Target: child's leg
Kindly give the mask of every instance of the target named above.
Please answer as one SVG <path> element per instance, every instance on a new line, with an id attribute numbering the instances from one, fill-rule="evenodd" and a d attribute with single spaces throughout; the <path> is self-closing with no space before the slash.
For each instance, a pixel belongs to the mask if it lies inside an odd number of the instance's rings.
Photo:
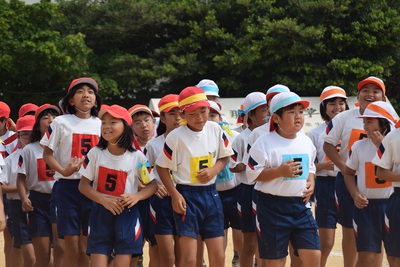
<path id="1" fill-rule="evenodd" d="M 316 266 L 314 267 L 319 267 L 320 265 L 321 252 L 320 250 L 312 249 L 299 249 L 298 252 L 300 258 L 302 262 L 303 266 L 307 266 L 311 267 Z"/>
<path id="2" fill-rule="evenodd" d="M 159 249 L 158 244 L 152 245 L 151 242 L 148 242 L 149 252 L 149 267 L 157 267 L 162 265 L 160 259 L 160 253 Z"/>
<path id="3" fill-rule="evenodd" d="M 180 264 L 181 266 L 194 267 L 196 266 L 197 245 L 197 239 L 187 236 L 183 236 L 179 238 L 179 245 L 181 249 L 181 253 Z"/>
<path id="4" fill-rule="evenodd" d="M 159 249 L 158 248 L 160 264 L 161 262 L 163 266 L 167 267 L 171 267 L 173 266 L 175 262 L 174 241 L 174 236 L 172 235 L 155 235 Z"/>
<path id="5" fill-rule="evenodd" d="M 50 251 L 51 253 L 50 246 L 50 237 L 34 237 L 33 239 L 32 237 L 32 242 L 34 249 L 36 260 L 36 266 L 46 266 L 49 264 L 50 260 Z"/>
<path id="6" fill-rule="evenodd" d="M 354 267 L 357 261 L 357 253 L 355 237 L 353 228 L 349 228 L 345 227 L 342 226 L 342 248 L 344 263 L 344 267 Z"/>
<path id="7" fill-rule="evenodd" d="M 321 267 L 325 267 L 327 260 L 328 257 L 333 248 L 335 237 L 335 229 L 327 228 L 319 228 L 319 232 L 321 244 Z"/>
<path id="8" fill-rule="evenodd" d="M 11 257 L 13 248 L 12 243 L 12 239 L 11 235 L 9 231 L 9 227 L 6 227 L 3 232 L 4 244 L 4 251 L 6 267 L 11 267 L 12 265 L 10 264 L 12 259 Z"/>
<path id="9" fill-rule="evenodd" d="M 222 237 L 218 237 L 205 239 L 205 243 L 206 243 L 209 260 L 209 267 L 213 267 L 224 266 L 225 259 L 224 246 L 224 237 L 220 236 Z"/>
<path id="10" fill-rule="evenodd" d="M 239 254 L 240 266 L 243 267 L 252 267 L 254 262 L 254 257 L 256 250 L 257 246 L 257 242 L 256 233 L 254 232 L 251 232 L 247 233 L 243 233 L 243 244 L 241 250 L 240 248 L 241 254 Z"/>
<path id="11" fill-rule="evenodd" d="M 78 262 L 78 258 L 79 252 L 78 254 L 79 248 L 79 235 L 66 235 L 64 236 L 65 246 L 66 250 L 65 251 L 64 257 L 63 266 L 67 267 L 72 266 L 76 266 Z"/>
<path id="12" fill-rule="evenodd" d="M 91 266 L 107 267 L 108 261 L 108 256 L 103 254 L 91 254 L 90 256 Z M 113 267 L 116 267 L 115 262 L 116 262 L 114 259 L 114 263 Z M 130 255 L 129 255 L 130 257 L 132 256 Z M 127 266 L 126 264 L 125 266 Z"/>
<path id="13" fill-rule="evenodd" d="M 266 259 L 262 260 L 265 262 L 265 266 L 272 267 L 284 267 L 286 262 L 286 256 L 285 258 L 274 260 L 270 260 Z"/>
<path id="14" fill-rule="evenodd" d="M 290 262 L 290 266 L 293 267 L 302 267 L 302 263 L 301 259 L 297 254 L 297 257 L 294 249 L 291 243 L 292 242 L 289 242 L 289 246 Z"/>
<path id="15" fill-rule="evenodd" d="M 11 257 L 7 263 L 6 267 L 22 267 L 23 265 L 23 259 L 22 252 L 20 248 L 12 247 L 11 253 Z"/>
<path id="16" fill-rule="evenodd" d="M 23 257 L 24 262 L 23 266 L 26 267 L 30 266 L 34 266 L 36 260 L 35 259 L 35 254 L 34 249 L 32 243 L 29 244 L 21 245 L 21 249 Z"/>
<path id="17" fill-rule="evenodd" d="M 54 266 L 57 267 L 62 266 L 63 264 L 63 257 L 65 249 L 65 246 L 64 239 L 62 239 L 58 238 L 57 226 L 56 223 L 54 223 L 52 224 L 53 242 L 53 258 Z"/>
<path id="18" fill-rule="evenodd" d="M 200 235 L 199 235 L 197 239 L 197 245 L 196 262 L 196 267 L 201 267 L 203 266 L 204 256 L 204 243 Z"/>
<path id="19" fill-rule="evenodd" d="M 119 254 L 121 255 L 116 255 L 114 260 L 113 267 L 122 267 L 129 266 L 131 262 L 132 259 L 133 261 L 131 254 Z M 96 266 L 94 265 L 92 264 L 92 266 Z"/>
<path id="20" fill-rule="evenodd" d="M 378 253 L 366 251 L 361 251 L 359 252 L 358 253 L 358 258 L 356 266 L 358 267 L 367 266 L 372 266 L 381 267 L 382 265 L 383 257 L 383 253 Z"/>

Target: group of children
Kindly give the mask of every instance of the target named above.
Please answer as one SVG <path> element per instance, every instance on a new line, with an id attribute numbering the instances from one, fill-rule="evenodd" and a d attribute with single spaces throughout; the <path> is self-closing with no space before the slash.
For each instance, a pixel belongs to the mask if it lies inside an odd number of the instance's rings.
<path id="1" fill-rule="evenodd" d="M 382 266 L 382 242 L 385 247 L 390 266 L 399 266 L 400 218 L 396 210 L 400 202 L 400 157 L 395 147 L 400 143 L 397 114 L 386 100 L 386 87 L 380 78 L 368 77 L 358 83 L 358 108 L 349 109 L 345 90 L 337 86 L 327 86 L 320 94 L 320 114 L 324 122 L 307 134 L 303 131 L 304 111 L 310 103 L 279 83 L 265 92 L 252 92 L 245 97 L 239 113 L 244 126 L 232 131 L 222 115 L 222 108 L 218 101 L 218 87 L 214 81 L 206 79 L 175 94 L 165 95 L 158 103 L 158 112 L 139 104 L 127 109 L 118 105 L 102 105 L 98 83 L 88 76 L 72 80 L 59 107 L 49 104 L 39 106 L 29 103 L 21 107 L 16 124 L 10 118 L 10 109 L 6 103 L 0 101 L 1 183 L 5 213 L 0 212 L 0 230 L 4 229 L 6 266 L 139 266 L 145 240 L 149 243 L 149 266 L 203 266 L 203 241 L 207 247 L 209 267 L 225 266 L 225 252 L 227 244 L 227 229 L 231 227 L 235 254 L 233 266 L 284 266 L 289 249 L 292 266 L 325 266 L 333 245 L 337 222 L 342 225 L 344 266 Z M 315 216 L 310 208 L 313 195 L 315 200 Z"/>

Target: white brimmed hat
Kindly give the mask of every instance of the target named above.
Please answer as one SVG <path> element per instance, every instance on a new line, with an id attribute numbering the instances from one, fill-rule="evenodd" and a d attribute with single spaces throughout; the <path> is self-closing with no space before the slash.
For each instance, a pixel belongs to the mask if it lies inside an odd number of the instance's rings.
<path id="1" fill-rule="evenodd" d="M 267 104 L 266 100 L 266 96 L 264 93 L 260 92 L 253 92 L 249 94 L 248 94 L 243 101 L 243 106 L 244 114 L 246 115 L 252 110 L 262 105 Z"/>

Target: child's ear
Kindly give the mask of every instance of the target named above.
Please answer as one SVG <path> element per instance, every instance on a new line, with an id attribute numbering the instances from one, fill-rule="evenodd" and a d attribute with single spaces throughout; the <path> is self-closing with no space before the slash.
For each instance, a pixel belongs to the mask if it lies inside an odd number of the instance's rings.
<path id="1" fill-rule="evenodd" d="M 278 125 L 279 120 L 279 116 L 275 113 L 271 115 L 272 122 L 277 123 Z"/>

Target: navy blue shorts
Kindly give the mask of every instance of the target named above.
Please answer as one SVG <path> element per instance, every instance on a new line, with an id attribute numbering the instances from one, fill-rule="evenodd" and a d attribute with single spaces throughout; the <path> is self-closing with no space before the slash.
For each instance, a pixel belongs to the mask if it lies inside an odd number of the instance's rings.
<path id="1" fill-rule="evenodd" d="M 150 199 L 150 218 L 151 216 L 150 225 L 150 230 L 151 234 L 156 235 L 177 235 L 174 218 L 173 214 L 173 210 L 170 196 L 167 196 L 161 199 L 158 196 L 154 195 Z"/>
<path id="2" fill-rule="evenodd" d="M 315 184 L 314 197 L 315 195 L 315 218 L 317 222 L 319 228 L 327 228 L 336 229 L 337 221 L 337 211 L 335 197 L 335 177 L 327 176 L 317 176 Z"/>
<path id="3" fill-rule="evenodd" d="M 255 214 L 256 212 L 255 203 L 253 200 L 253 195 L 256 194 L 254 189 L 254 185 L 240 184 L 238 187 L 238 212 L 241 218 L 241 229 L 243 233 L 249 233 L 256 232 L 255 221 Z"/>
<path id="4" fill-rule="evenodd" d="M 385 227 L 387 234 L 388 232 L 387 241 L 385 244 L 386 253 L 388 256 L 400 258 L 400 226 L 399 228 L 400 222 L 400 188 L 394 187 L 394 193 L 390 197 L 387 203 L 386 213 L 385 218 Z"/>
<path id="5" fill-rule="evenodd" d="M 59 188 L 60 186 L 58 181 L 54 181 L 56 182 L 53 184 L 51 197 L 50 204 L 51 210 L 50 217 L 51 223 L 55 223 L 54 224 L 57 222 L 57 218 L 56 213 L 57 215 L 56 198 L 58 197 L 59 193 Z"/>
<path id="6" fill-rule="evenodd" d="M 337 213 L 338 223 L 347 228 L 353 228 L 353 219 L 354 201 L 349 192 L 345 184 L 343 175 L 339 171 L 335 180 L 336 181 L 335 186 L 336 201 Z M 355 180 L 357 180 L 357 176 L 355 176 Z"/>
<path id="7" fill-rule="evenodd" d="M 356 207 L 354 207 L 354 222 L 353 226 L 356 239 L 357 252 L 367 251 L 370 252 L 381 253 L 381 249 L 382 241 L 386 243 L 387 237 L 385 226 L 385 218 L 386 206 L 388 199 L 368 199 L 369 203 L 366 208 L 359 209 Z"/>
<path id="8" fill-rule="evenodd" d="M 238 187 L 231 188 L 233 189 L 222 191 L 218 191 L 218 192 L 220 196 L 223 208 L 224 220 L 224 229 L 228 229 L 230 227 L 233 229 L 240 230 L 242 229 L 241 222 L 241 218 L 238 212 L 237 206 L 238 196 Z"/>
<path id="9" fill-rule="evenodd" d="M 114 252 L 116 255 L 123 254 L 142 255 L 143 237 L 142 226 L 137 206 L 136 205 L 129 209 L 125 208 L 122 213 L 118 215 L 114 215 L 100 204 L 94 203 L 90 218 L 90 230 L 87 243 L 87 254 L 103 254 L 109 256 Z"/>
<path id="10" fill-rule="evenodd" d="M 179 237 L 184 236 L 189 236 L 197 240 L 199 233 L 203 240 L 206 239 L 224 236 L 224 223 L 222 203 L 214 184 L 207 186 L 191 186 L 178 184 L 176 188 L 184 198 L 186 202 L 186 214 L 182 215 L 174 212 L 174 217 Z"/>
<path id="11" fill-rule="evenodd" d="M 311 249 L 320 250 L 320 240 L 318 235 L 317 224 L 313 216 L 311 211 L 301 197 L 291 197 L 275 196 L 267 194 L 258 191 L 257 218 L 259 231 L 257 235 L 259 252 L 262 259 L 282 259 L 288 255 L 288 246 L 290 241 L 295 251 L 302 249 Z"/>
<path id="12" fill-rule="evenodd" d="M 13 240 L 13 246 L 16 248 L 20 248 L 22 244 L 23 245 L 30 244 L 32 243 L 31 237 L 28 226 L 28 215 L 27 213 L 22 211 L 22 204 L 21 200 L 11 200 L 10 204 L 12 224 L 12 230 L 14 239 Z"/>
<path id="13" fill-rule="evenodd" d="M 137 203 L 138 208 L 142 223 L 143 234 L 143 238 L 149 242 L 151 246 L 153 246 L 157 244 L 154 234 L 151 234 L 150 227 L 150 198 L 147 199 L 143 200 L 142 200 Z"/>
<path id="14" fill-rule="evenodd" d="M 59 194 L 56 199 L 57 215 L 57 228 L 59 237 L 62 238 L 66 235 L 80 235 L 82 230 L 83 235 L 87 235 L 88 231 L 88 225 L 90 214 L 93 204 L 92 200 L 91 200 L 79 192 L 78 187 L 80 180 L 60 179 L 59 182 Z"/>
<path id="15" fill-rule="evenodd" d="M 51 237 L 52 233 L 51 223 L 50 218 L 51 209 L 50 204 L 51 194 L 42 193 L 35 191 L 31 190 L 30 193 L 29 198 L 31 201 L 33 207 L 33 211 L 28 212 L 29 224 L 29 229 L 32 237 Z"/>

